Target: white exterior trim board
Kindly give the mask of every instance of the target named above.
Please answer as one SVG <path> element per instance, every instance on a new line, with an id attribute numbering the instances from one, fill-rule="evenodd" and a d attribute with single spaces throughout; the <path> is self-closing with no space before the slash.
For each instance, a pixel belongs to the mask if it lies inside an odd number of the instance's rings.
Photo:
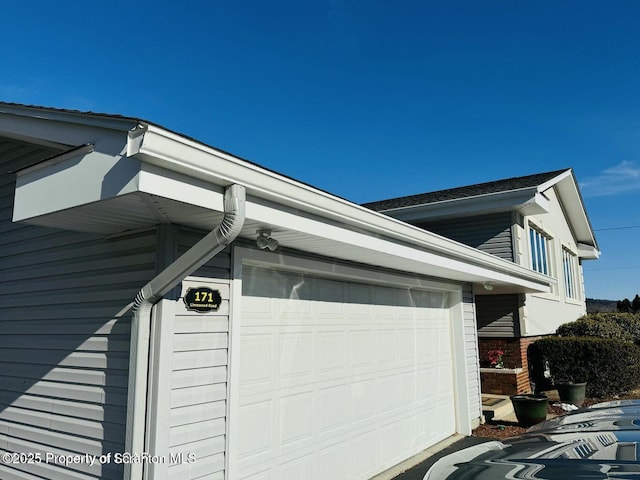
<path id="1" fill-rule="evenodd" d="M 452 241 L 376 212 L 372 211 L 244 161 L 222 152 L 150 125 L 140 146 L 139 152 L 135 156 L 146 162 L 218 185 L 237 183 L 246 186 L 248 198 L 253 196 L 272 201 L 285 206 L 293 207 L 299 212 L 291 217 L 300 218 L 300 210 L 330 220 L 405 243 L 410 243 L 450 257 L 457 257 L 465 264 L 472 262 L 491 268 L 502 270 L 509 275 L 520 276 L 535 282 L 547 284 L 549 279 L 536 276 L 535 272 L 478 250 Z M 264 221 L 272 217 L 256 215 L 258 207 L 248 201 L 246 217 Z"/>
<path id="2" fill-rule="evenodd" d="M 493 263 L 503 267 L 499 271 L 483 264 L 475 264 L 475 258 L 459 257 L 452 255 L 442 255 L 438 252 L 427 251 L 428 245 L 423 244 L 420 249 L 411 246 L 390 241 L 386 239 L 367 235 L 298 215 L 248 201 L 246 208 L 246 219 L 269 219 L 269 222 L 287 230 L 292 230 L 327 239 L 340 243 L 371 251 L 371 255 L 393 256 L 416 262 L 414 273 L 426 275 L 425 269 L 431 266 L 441 267 L 454 276 L 457 271 L 458 280 L 465 281 L 475 276 L 474 281 L 492 281 L 513 284 L 536 291 L 549 291 L 547 285 L 555 280 L 526 268 L 487 254 L 482 255 L 492 257 Z M 335 250 L 334 256 L 339 256 L 339 251 Z M 470 247 L 466 247 L 475 252 L 479 251 Z"/>

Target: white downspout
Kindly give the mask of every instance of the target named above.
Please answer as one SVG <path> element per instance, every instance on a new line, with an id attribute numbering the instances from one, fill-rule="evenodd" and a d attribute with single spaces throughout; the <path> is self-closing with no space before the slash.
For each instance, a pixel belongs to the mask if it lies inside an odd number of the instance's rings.
<path id="1" fill-rule="evenodd" d="M 224 204 L 224 218 L 218 226 L 148 283 L 140 290 L 135 299 L 131 330 L 131 339 L 125 447 L 125 453 L 140 454 L 144 452 L 149 344 L 151 317 L 154 304 L 186 277 L 192 273 L 221 251 L 235 239 L 242 229 L 245 218 L 245 187 L 235 184 L 225 189 Z M 124 473 L 124 480 L 142 480 L 143 463 L 126 463 Z"/>

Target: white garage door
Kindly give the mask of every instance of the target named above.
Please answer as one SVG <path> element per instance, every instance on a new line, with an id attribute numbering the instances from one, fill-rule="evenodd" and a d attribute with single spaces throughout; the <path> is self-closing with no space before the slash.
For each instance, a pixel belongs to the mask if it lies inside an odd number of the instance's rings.
<path id="1" fill-rule="evenodd" d="M 244 266 L 242 308 L 239 333 L 238 376 L 235 401 L 237 405 L 233 447 L 230 452 L 232 480 L 366 479 L 453 434 L 455 429 L 450 319 L 446 293 L 410 290 L 329 279 L 259 267 Z"/>

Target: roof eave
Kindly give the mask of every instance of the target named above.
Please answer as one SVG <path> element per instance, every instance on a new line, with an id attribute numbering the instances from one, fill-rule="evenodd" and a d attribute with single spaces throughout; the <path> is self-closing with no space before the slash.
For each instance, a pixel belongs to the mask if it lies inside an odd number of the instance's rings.
<path id="1" fill-rule="evenodd" d="M 594 251 L 598 251 L 599 257 L 599 247 L 589 218 L 584 203 L 576 178 L 572 170 L 568 170 L 565 174 L 561 175 L 553 185 L 558 194 L 566 216 L 577 242 L 593 247 Z M 598 258 L 590 256 L 584 258 Z"/>
<path id="2" fill-rule="evenodd" d="M 390 239 L 397 243 L 406 244 L 491 270 L 497 273 L 522 280 L 531 289 L 547 292 L 553 280 L 521 266 L 389 217 L 289 178 L 247 162 L 229 154 L 153 125 L 149 125 L 141 141 L 137 141 L 130 154 L 143 161 L 183 174 L 223 186 L 237 183 L 246 186 L 248 196 L 253 196 L 329 220 L 332 224 L 343 224 L 355 231 L 366 232 L 368 236 Z"/>
<path id="3" fill-rule="evenodd" d="M 0 102 L 0 113 L 33 119 L 39 119 L 101 128 L 113 130 L 126 131 L 136 127 L 140 123 L 145 123 L 144 121 L 136 118 L 117 115 L 112 115 L 101 113 L 84 112 L 80 111 L 18 104 L 4 102 Z"/>
<path id="4" fill-rule="evenodd" d="M 453 218 L 474 215 L 479 215 L 518 210 L 525 215 L 529 215 L 548 212 L 549 205 L 547 200 L 539 194 L 537 188 L 531 187 L 521 189 L 478 195 L 404 207 L 383 210 L 379 212 L 403 221 L 418 222 L 422 220 L 427 221 L 433 221 L 444 218 Z"/>
<path id="5" fill-rule="evenodd" d="M 24 201 L 38 201 L 52 190 L 42 181 L 45 177 L 71 186 L 91 177 L 91 198 L 73 194 L 67 199 L 70 203 L 41 213 L 38 218 L 28 213 L 18 220 L 37 224 L 44 216 L 62 214 L 70 218 L 78 208 L 92 208 L 132 195 L 160 195 L 172 200 L 174 193 L 173 189 L 158 185 L 161 191 L 153 193 L 141 193 L 138 181 L 150 175 L 144 165 L 157 166 L 157 174 L 182 174 L 189 183 L 208 186 L 211 191 L 236 183 L 246 187 L 248 196 L 266 201 L 276 206 L 267 213 L 280 214 L 282 221 L 311 239 L 314 234 L 323 243 L 325 255 L 333 256 L 332 247 L 340 247 L 343 235 L 352 238 L 348 246 L 367 264 L 372 254 L 385 256 L 385 267 L 395 268 L 394 259 L 402 260 L 413 272 L 431 276 L 431 270 L 451 274 L 440 277 L 469 282 L 493 281 L 524 291 L 548 291 L 554 280 L 523 267 L 375 212 L 343 199 L 153 124 L 132 118 L 5 104 L 0 104 L 0 131 L 23 137 L 34 143 L 53 142 L 60 146 L 74 147 L 90 143 L 96 150 L 83 152 L 77 157 L 52 158 L 42 169 L 22 171 L 21 182 L 31 188 L 22 191 Z M 86 170 L 91 165 L 123 169 L 128 183 L 113 192 L 101 183 L 107 180 L 116 182 L 111 168 L 108 175 L 94 172 L 88 177 Z M 297 225 L 303 217 L 316 217 L 306 233 Z M 257 212 L 263 207 L 254 202 Z M 269 221 L 269 214 L 263 220 Z"/>

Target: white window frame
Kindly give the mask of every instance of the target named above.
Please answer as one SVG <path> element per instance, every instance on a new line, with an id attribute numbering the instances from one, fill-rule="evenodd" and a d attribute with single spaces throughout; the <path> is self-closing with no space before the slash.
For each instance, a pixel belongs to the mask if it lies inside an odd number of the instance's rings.
<path id="1" fill-rule="evenodd" d="M 552 261 L 551 254 L 552 248 L 551 241 L 551 237 L 532 224 L 529 224 L 529 240 L 531 267 L 534 271 L 550 276 L 552 276 Z"/>
<path id="2" fill-rule="evenodd" d="M 575 300 L 579 300 L 580 297 L 578 279 L 578 260 L 577 255 L 572 252 L 567 248 L 563 246 L 562 251 L 562 260 L 565 294 L 566 298 Z"/>

